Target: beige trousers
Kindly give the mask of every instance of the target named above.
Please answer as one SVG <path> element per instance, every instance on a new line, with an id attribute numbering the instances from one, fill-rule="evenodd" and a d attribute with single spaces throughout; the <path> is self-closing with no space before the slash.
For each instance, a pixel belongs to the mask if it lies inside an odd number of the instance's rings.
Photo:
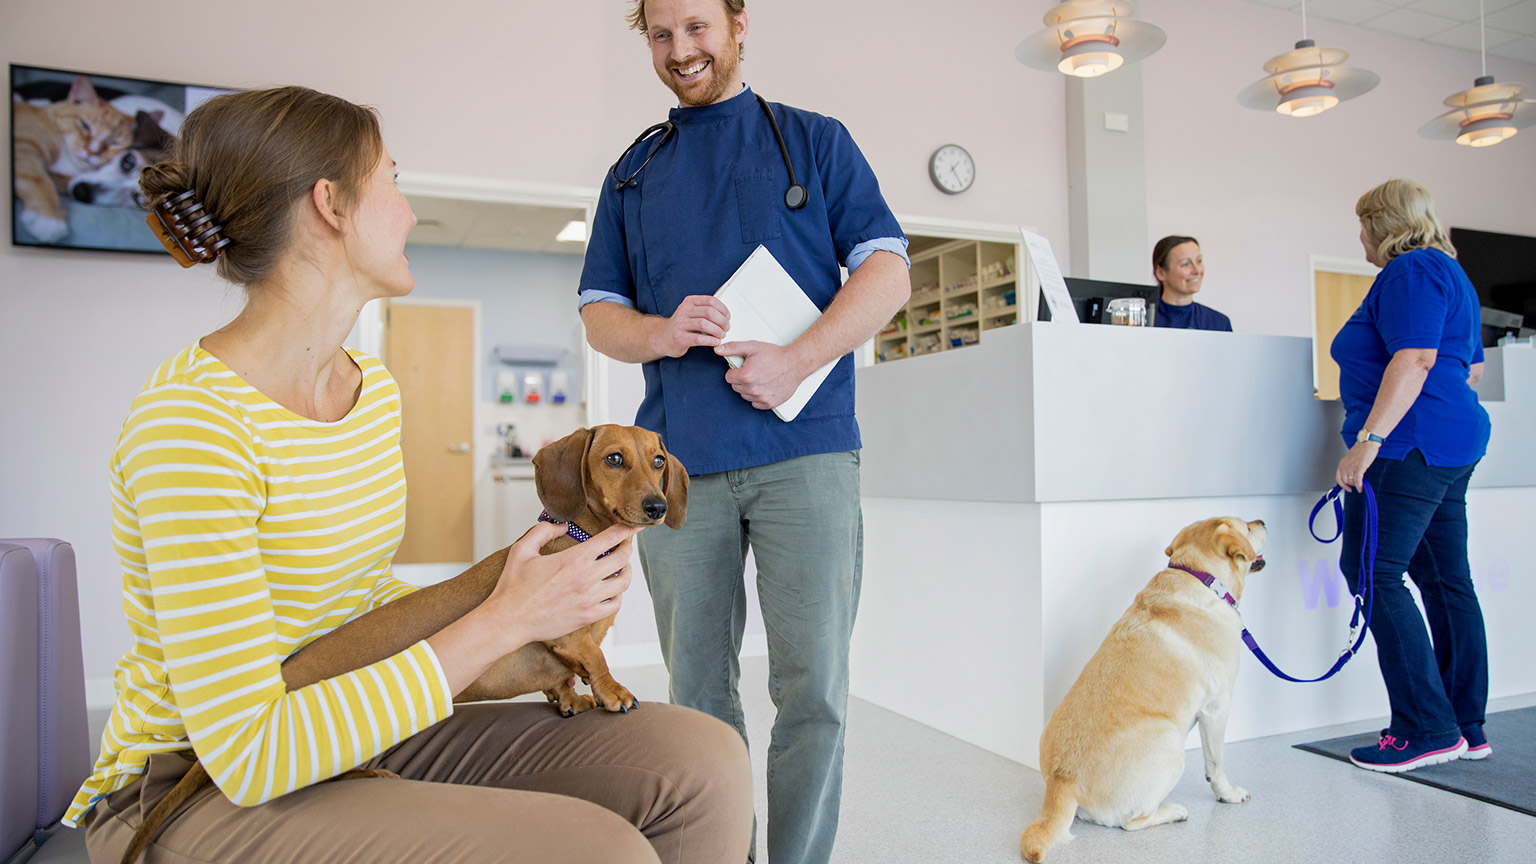
<path id="1" fill-rule="evenodd" d="M 475 862 L 722 864 L 746 861 L 753 818 L 752 787 L 747 751 L 732 727 L 691 709 L 650 702 L 625 715 L 595 710 L 564 719 L 549 705 L 523 702 L 456 706 L 455 715 L 414 736 L 363 766 L 396 772 L 402 779 L 365 779 L 322 782 L 254 807 L 238 808 L 210 784 L 168 821 L 139 864 L 263 864 L 267 862 L 321 862 L 469 864 Z M 178 753 L 152 756 L 145 777 L 99 801 L 83 825 L 92 864 L 117 864 L 142 818 L 192 764 Z"/>

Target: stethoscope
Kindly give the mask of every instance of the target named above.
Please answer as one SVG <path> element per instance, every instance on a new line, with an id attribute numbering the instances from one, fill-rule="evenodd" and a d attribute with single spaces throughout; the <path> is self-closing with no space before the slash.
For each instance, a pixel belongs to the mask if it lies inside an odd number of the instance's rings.
<path id="1" fill-rule="evenodd" d="M 670 121 L 664 121 L 646 128 L 625 150 L 611 168 L 611 177 L 616 182 L 615 190 L 620 191 L 638 186 L 636 178 L 661 148 L 676 134 L 677 126 Z M 789 176 L 790 185 L 784 196 L 785 205 L 792 210 L 798 210 L 806 205 L 808 198 L 807 188 L 799 184 L 779 126 L 767 101 L 761 95 L 753 94 L 768 119 Z M 618 168 L 636 147 L 660 132 L 662 138 L 650 151 L 638 168 L 626 178 L 619 177 L 617 173 Z"/>

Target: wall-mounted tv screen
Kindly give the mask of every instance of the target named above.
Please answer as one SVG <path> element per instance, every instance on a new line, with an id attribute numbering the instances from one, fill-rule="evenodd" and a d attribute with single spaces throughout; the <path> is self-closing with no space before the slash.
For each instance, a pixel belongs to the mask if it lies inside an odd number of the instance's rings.
<path id="1" fill-rule="evenodd" d="M 211 87 L 11 64 L 10 69 L 12 216 L 11 240 L 14 245 L 128 251 L 164 251 L 146 224 L 137 179 L 143 167 L 161 160 L 184 115 L 206 99 L 231 90 Z"/>
<path id="2" fill-rule="evenodd" d="M 1449 238 L 1457 251 L 1457 259 L 1476 290 L 1483 310 L 1483 339 L 1485 347 L 1496 345 L 1498 339 L 1506 335 L 1529 335 L 1528 331 L 1536 327 L 1536 237 L 1491 232 L 1452 227 Z"/>

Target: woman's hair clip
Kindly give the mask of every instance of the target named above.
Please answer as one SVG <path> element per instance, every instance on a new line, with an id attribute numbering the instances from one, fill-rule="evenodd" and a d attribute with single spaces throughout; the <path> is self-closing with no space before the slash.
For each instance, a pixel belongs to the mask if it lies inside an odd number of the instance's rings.
<path id="1" fill-rule="evenodd" d="M 214 261 L 222 248 L 232 242 L 222 235 L 222 227 L 212 224 L 212 217 L 195 197 L 193 190 L 187 190 L 156 205 L 146 217 L 146 222 L 175 260 L 184 268 Z"/>

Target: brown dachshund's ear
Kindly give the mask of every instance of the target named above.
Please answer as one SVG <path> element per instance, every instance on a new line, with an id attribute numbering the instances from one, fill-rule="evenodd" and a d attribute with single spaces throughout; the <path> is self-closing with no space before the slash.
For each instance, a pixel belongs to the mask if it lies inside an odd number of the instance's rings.
<path id="1" fill-rule="evenodd" d="M 689 478 L 686 469 L 679 460 L 668 452 L 666 456 L 666 466 L 663 476 L 663 488 L 667 503 L 667 511 L 664 522 L 667 527 L 677 529 L 684 525 L 687 513 Z"/>
<path id="2" fill-rule="evenodd" d="M 537 495 L 550 517 L 558 521 L 569 522 L 578 517 L 586 508 L 586 496 L 584 478 L 586 456 L 593 437 L 593 431 L 582 428 L 559 440 L 540 448 L 533 457 Z"/>

